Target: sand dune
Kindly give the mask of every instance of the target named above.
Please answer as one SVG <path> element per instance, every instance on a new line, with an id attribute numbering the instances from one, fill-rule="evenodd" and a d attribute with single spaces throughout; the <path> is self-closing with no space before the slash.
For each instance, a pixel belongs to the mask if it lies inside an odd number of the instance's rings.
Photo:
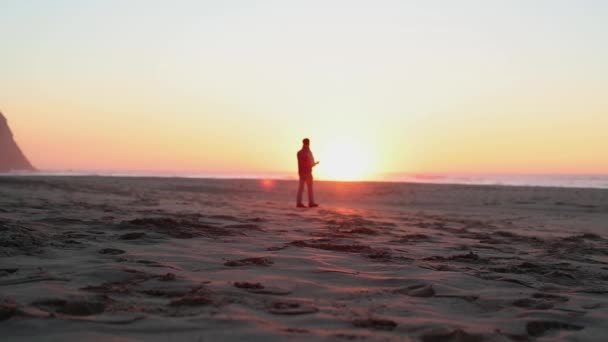
<path id="1" fill-rule="evenodd" d="M 56 340 L 113 341 L 316 340 L 341 341 L 359 340 L 440 342 L 445 341 L 603 341 L 608 334 L 608 190 L 414 184 L 317 182 L 317 196 L 323 207 L 312 209 L 294 208 L 295 182 L 262 183 L 252 180 L 218 180 L 80 177 L 0 177 L 0 333 L 6 341 Z"/>

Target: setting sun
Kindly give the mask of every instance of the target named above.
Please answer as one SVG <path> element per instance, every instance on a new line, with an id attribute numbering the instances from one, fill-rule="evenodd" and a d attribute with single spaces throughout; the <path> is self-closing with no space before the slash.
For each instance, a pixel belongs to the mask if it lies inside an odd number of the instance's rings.
<path id="1" fill-rule="evenodd" d="M 367 145 L 350 140 L 344 139 L 332 141 L 317 147 L 316 159 L 321 163 L 315 168 L 315 173 L 320 179 L 344 181 L 349 181 L 369 179 L 373 171 L 373 164 L 372 151 Z"/>

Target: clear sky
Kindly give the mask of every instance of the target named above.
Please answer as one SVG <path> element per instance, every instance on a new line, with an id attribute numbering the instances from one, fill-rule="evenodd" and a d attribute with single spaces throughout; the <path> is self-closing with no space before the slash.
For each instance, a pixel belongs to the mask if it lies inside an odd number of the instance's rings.
<path id="1" fill-rule="evenodd" d="M 0 109 L 7 117 L 22 148 L 39 169 L 162 171 L 247 174 L 296 172 L 295 156 L 303 137 L 310 137 L 313 151 L 321 162 L 316 171 L 320 178 L 372 179 L 386 173 L 608 173 L 608 1 L 562 0 L 397 1 L 385 0 L 221 1 L 83 0 L 0 0 Z"/>

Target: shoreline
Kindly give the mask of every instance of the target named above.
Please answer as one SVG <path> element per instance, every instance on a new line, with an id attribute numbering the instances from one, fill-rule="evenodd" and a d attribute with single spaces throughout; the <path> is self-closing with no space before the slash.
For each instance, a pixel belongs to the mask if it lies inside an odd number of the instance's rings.
<path id="1" fill-rule="evenodd" d="M 116 175 L 108 174 L 93 174 L 83 173 L 72 174 L 50 173 L 36 172 L 28 173 L 0 173 L 0 178 L 44 178 L 46 177 L 59 179 L 64 178 L 107 178 L 130 179 L 163 179 L 170 180 L 177 179 L 209 181 L 263 181 L 268 180 L 276 182 L 297 182 L 298 178 L 246 177 L 232 177 L 228 176 L 224 177 L 202 176 L 188 176 L 178 175 L 174 176 L 166 175 L 136 175 L 120 174 Z M 414 185 L 448 186 L 483 187 L 530 188 L 553 189 L 592 190 L 604 190 L 608 191 L 608 184 L 601 186 L 590 186 L 586 187 L 582 186 L 562 185 L 524 184 L 499 184 L 452 182 L 410 181 L 380 180 L 363 180 L 359 181 L 343 180 L 331 180 L 315 179 L 315 183 L 357 184 L 375 184 Z M 586 176 L 584 175 L 572 175 L 575 176 Z M 599 175 L 607 177 L 608 175 Z"/>

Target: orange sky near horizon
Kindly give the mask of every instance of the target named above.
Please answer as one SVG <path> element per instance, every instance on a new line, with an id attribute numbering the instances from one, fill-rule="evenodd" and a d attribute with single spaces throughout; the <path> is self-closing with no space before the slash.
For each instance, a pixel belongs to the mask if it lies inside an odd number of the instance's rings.
<path id="1" fill-rule="evenodd" d="M 608 33 L 603 20 L 608 14 L 608 5 L 591 0 L 578 3 L 539 1 L 534 7 L 521 0 L 491 5 L 481 1 L 465 1 L 459 4 L 388 1 L 379 7 L 371 1 L 337 1 L 328 5 L 315 1 L 277 2 L 273 1 L 212 3 L 206 2 L 107 1 L 101 2 L 60 0 L 55 3 L 8 1 L 0 5 L 0 44 L 6 52 L 0 53 L 0 110 L 5 114 L 20 146 L 35 166 L 43 170 L 167 172 L 181 174 L 295 174 L 297 168 L 295 155 L 304 137 L 310 137 L 312 150 L 321 163 L 315 170 L 318 179 L 383 179 L 387 173 L 475 173 L 608 174 L 608 95 L 608 47 L 597 42 L 608 41 Z"/>

